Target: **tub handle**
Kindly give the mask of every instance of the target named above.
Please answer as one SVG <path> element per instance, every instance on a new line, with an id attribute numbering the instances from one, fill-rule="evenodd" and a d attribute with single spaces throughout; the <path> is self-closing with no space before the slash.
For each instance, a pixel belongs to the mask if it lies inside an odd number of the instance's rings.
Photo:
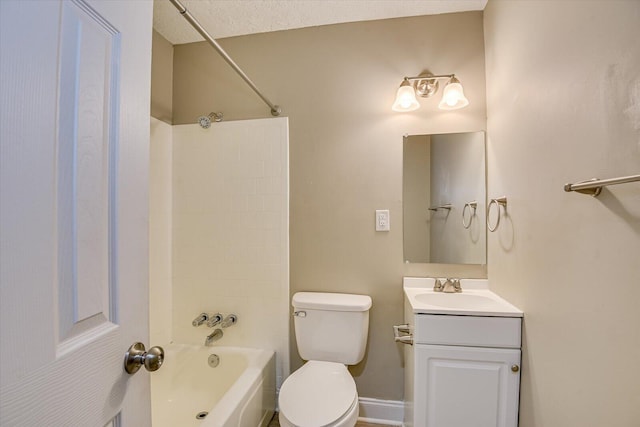
<path id="1" fill-rule="evenodd" d="M 209 320 L 209 318 L 208 314 L 203 312 L 204 313 L 202 313 L 192 321 L 192 326 L 197 327 L 201 325 Z"/>
<path id="2" fill-rule="evenodd" d="M 162 366 L 164 359 L 164 351 L 162 347 L 157 346 L 151 347 L 147 352 L 143 343 L 136 342 L 129 348 L 125 354 L 124 367 L 125 371 L 129 374 L 135 374 L 143 364 L 148 372 L 152 372 L 157 370 Z"/>
<path id="3" fill-rule="evenodd" d="M 206 325 L 210 328 L 211 328 L 219 324 L 223 321 L 223 317 L 221 313 L 217 313 L 211 316 L 210 316 L 206 323 Z"/>
<path id="4" fill-rule="evenodd" d="M 230 314 L 224 318 L 221 322 L 220 326 L 223 328 L 226 328 L 231 326 L 237 323 L 238 319 L 237 315 L 233 314 Z"/>

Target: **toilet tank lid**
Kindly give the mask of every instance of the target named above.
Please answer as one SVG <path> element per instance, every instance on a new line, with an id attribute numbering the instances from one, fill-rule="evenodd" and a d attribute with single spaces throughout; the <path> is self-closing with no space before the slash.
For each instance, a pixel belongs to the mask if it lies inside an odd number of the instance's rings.
<path id="1" fill-rule="evenodd" d="M 369 310 L 372 304 L 371 298 L 366 295 L 361 295 L 337 293 L 303 292 L 297 292 L 292 299 L 292 306 L 298 309 L 313 309 L 335 311 L 365 311 Z"/>

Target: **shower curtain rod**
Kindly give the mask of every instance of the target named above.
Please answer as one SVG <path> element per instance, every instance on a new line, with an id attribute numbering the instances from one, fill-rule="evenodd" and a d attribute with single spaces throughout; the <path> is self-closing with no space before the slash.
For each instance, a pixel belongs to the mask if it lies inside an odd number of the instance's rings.
<path id="1" fill-rule="evenodd" d="M 253 90 L 270 108 L 272 116 L 279 116 L 281 112 L 281 108 L 279 106 L 272 103 L 261 93 L 253 82 L 240 68 L 226 52 L 208 33 L 192 15 L 188 11 L 185 6 L 182 5 L 179 0 L 169 0 L 176 8 L 179 12 L 198 32 L 223 58 L 240 76 Z"/>

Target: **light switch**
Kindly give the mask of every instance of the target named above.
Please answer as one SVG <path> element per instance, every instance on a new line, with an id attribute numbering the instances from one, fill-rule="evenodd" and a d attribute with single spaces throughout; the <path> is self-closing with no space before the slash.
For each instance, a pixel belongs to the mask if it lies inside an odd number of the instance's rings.
<path id="1" fill-rule="evenodd" d="M 390 231 L 390 221 L 389 210 L 376 210 L 375 215 L 376 220 L 375 227 L 376 231 Z"/>

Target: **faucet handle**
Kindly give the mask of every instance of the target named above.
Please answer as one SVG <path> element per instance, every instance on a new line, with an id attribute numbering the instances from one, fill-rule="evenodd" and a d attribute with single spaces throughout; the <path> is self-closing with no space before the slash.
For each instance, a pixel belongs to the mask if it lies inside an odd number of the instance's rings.
<path id="1" fill-rule="evenodd" d="M 236 324 L 238 319 L 237 316 L 234 314 L 230 314 L 223 319 L 225 320 L 222 320 L 221 325 L 222 328 L 226 328 L 235 324 L 235 322 Z"/>
<path id="2" fill-rule="evenodd" d="M 444 286 L 443 285 L 440 279 L 436 278 L 435 281 L 433 289 L 434 292 L 442 292 Z"/>
<path id="3" fill-rule="evenodd" d="M 211 316 L 210 316 L 206 323 L 206 325 L 210 328 L 211 328 L 217 325 L 222 322 L 223 318 L 222 314 L 221 313 L 217 313 Z"/>
<path id="4" fill-rule="evenodd" d="M 462 291 L 460 279 L 454 279 L 453 282 L 453 286 L 456 293 L 461 293 Z"/>
<path id="5" fill-rule="evenodd" d="M 453 293 L 455 292 L 454 285 L 454 279 L 448 278 L 447 278 L 443 285 L 443 287 L 442 292 L 447 293 Z"/>
<path id="6" fill-rule="evenodd" d="M 205 322 L 208 321 L 209 317 L 208 314 L 203 312 L 191 322 L 194 327 L 197 327 L 201 325 Z"/>

